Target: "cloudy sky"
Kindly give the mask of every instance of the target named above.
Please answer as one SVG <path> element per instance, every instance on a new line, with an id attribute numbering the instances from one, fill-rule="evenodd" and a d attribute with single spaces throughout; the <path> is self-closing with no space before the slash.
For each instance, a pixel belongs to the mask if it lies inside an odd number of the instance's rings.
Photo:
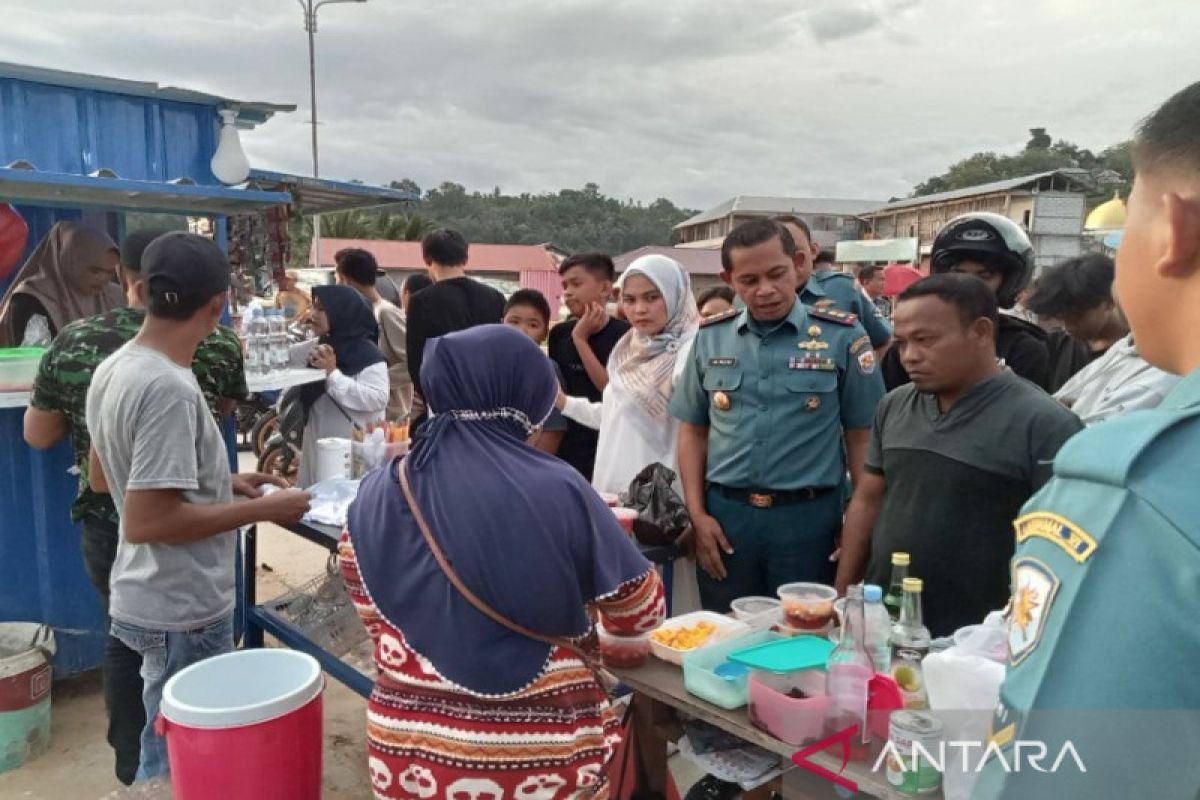
<path id="1" fill-rule="evenodd" d="M 427 189 L 449 179 L 473 189 L 542 192 L 596 182 L 606 194 L 647 201 L 663 196 L 687 207 L 707 208 L 736 193 L 887 199 L 976 150 L 1019 150 L 1033 125 L 1096 150 L 1127 137 L 1135 121 L 1200 74 L 1200 4 L 1195 0 L 683 0 L 370 0 L 364 5 L 329 5 L 320 10 L 317 50 L 322 175 L 377 183 L 410 176 Z M 242 139 L 255 166 L 309 174 L 307 41 L 297 0 L 3 0 L 0 60 L 159 82 L 240 98 L 299 105 Z"/>

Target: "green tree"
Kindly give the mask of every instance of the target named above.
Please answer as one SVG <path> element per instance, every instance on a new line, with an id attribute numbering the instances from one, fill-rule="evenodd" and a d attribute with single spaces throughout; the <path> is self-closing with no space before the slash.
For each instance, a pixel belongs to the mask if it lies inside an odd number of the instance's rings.
<path id="1" fill-rule="evenodd" d="M 1046 132 L 1046 128 L 1031 128 L 1029 131 L 1031 135 L 1030 141 L 1026 144 L 1026 150 L 1046 150 L 1050 148 L 1052 144 L 1052 139 Z"/>

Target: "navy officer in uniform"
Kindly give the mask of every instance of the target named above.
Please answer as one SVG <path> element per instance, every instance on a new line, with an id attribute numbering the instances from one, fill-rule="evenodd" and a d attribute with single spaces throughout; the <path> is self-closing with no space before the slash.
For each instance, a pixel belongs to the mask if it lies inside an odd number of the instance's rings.
<path id="1" fill-rule="evenodd" d="M 1053 479 L 1027 503 L 1015 524 L 1017 547 L 1011 568 L 1012 596 L 1009 606 L 1009 665 L 989 739 L 989 758 L 972 795 L 978 800 L 1064 798 L 1200 798 L 1200 791 L 1200 515 L 1200 205 L 1200 82 L 1172 97 L 1141 125 L 1133 149 L 1136 176 L 1116 265 L 1116 291 L 1142 355 L 1149 363 L 1183 378 L 1156 409 L 1139 411 L 1088 428 L 1067 442 L 1055 459 Z M 1038 745 L 1049 753 L 1040 771 L 1018 761 Z"/>
<path id="2" fill-rule="evenodd" d="M 790 214 L 777 216 L 772 219 L 787 228 L 797 246 L 796 261 L 799 285 L 798 293 L 802 303 L 820 310 L 832 309 L 854 314 L 869 336 L 871 344 L 880 357 L 893 336 L 892 327 L 879 313 L 873 302 L 861 291 L 853 275 L 831 269 L 829 263 L 817 264 L 822 251 L 812 239 L 810 228 L 800 216 Z"/>
<path id="3" fill-rule="evenodd" d="M 803 257 L 789 231 L 775 220 L 757 219 L 736 227 L 722 245 L 722 278 L 732 286 L 746 306 L 704 321 L 670 403 L 670 413 L 680 421 L 679 467 L 687 505 L 694 527 L 702 604 L 710 610 L 727 611 L 732 600 L 745 595 L 772 595 L 782 583 L 801 581 L 833 582 L 835 564 L 830 560 L 842 519 L 841 487 L 848 466 L 853 476 L 861 474 L 874 410 L 885 393 L 869 338 L 852 313 L 806 307 L 797 298 L 797 261 Z"/>

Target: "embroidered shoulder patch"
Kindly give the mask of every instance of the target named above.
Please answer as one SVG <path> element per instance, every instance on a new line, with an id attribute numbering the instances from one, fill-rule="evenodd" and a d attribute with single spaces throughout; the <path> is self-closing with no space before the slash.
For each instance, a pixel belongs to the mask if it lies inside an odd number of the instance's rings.
<path id="1" fill-rule="evenodd" d="M 860 374 L 867 376 L 873 374 L 876 370 L 876 360 L 874 351 L 868 349 L 858 354 L 856 357 Z"/>
<path id="2" fill-rule="evenodd" d="M 727 321 L 733 319 L 742 313 L 741 309 L 734 308 L 720 314 L 705 318 L 700 321 L 699 327 L 706 327 L 710 325 Z"/>
<path id="3" fill-rule="evenodd" d="M 1079 526 L 1064 517 L 1046 512 L 1034 512 L 1020 517 L 1013 523 L 1016 533 L 1017 542 L 1022 543 L 1033 537 L 1045 539 L 1060 547 L 1077 562 L 1082 564 L 1092 556 L 1098 546 L 1096 540 Z"/>
<path id="4" fill-rule="evenodd" d="M 1026 556 L 1014 559 L 1012 566 L 1012 577 L 1013 595 L 1010 603 L 1008 639 L 1010 665 L 1017 666 L 1035 650 L 1039 643 L 1052 606 L 1061 584 L 1059 579 L 1047 564 L 1035 558 Z"/>
<path id="5" fill-rule="evenodd" d="M 857 354 L 866 349 L 870 348 L 871 343 L 869 336 L 864 335 L 853 342 L 850 347 L 850 354 Z"/>
<path id="6" fill-rule="evenodd" d="M 808 308 L 809 316 L 818 319 L 829 321 L 848 326 L 852 326 L 857 322 L 858 318 L 856 314 L 851 313 L 831 308 L 821 308 L 809 306 Z"/>

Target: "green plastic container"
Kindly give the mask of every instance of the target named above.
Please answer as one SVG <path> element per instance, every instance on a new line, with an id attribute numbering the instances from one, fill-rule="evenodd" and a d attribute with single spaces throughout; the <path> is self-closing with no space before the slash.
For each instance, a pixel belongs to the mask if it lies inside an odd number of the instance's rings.
<path id="1" fill-rule="evenodd" d="M 753 669 L 779 674 L 783 674 L 810 669 L 824 669 L 830 653 L 835 645 L 826 638 L 806 635 L 802 635 L 758 644 L 741 648 L 730 653 L 729 660 L 742 664 Z"/>
<path id="2" fill-rule="evenodd" d="M 701 648 L 686 654 L 683 659 L 684 686 L 690 693 L 726 710 L 733 710 L 747 705 L 749 694 L 749 673 L 733 680 L 727 680 L 715 674 L 715 669 L 728 661 L 732 652 L 772 642 L 782 638 L 780 634 L 770 631 L 760 631 Z"/>
<path id="3" fill-rule="evenodd" d="M 45 625 L 15 622 L 0 624 L 0 773 L 15 769 L 47 748 L 50 742 L 51 662 L 55 649 L 54 633 Z"/>

